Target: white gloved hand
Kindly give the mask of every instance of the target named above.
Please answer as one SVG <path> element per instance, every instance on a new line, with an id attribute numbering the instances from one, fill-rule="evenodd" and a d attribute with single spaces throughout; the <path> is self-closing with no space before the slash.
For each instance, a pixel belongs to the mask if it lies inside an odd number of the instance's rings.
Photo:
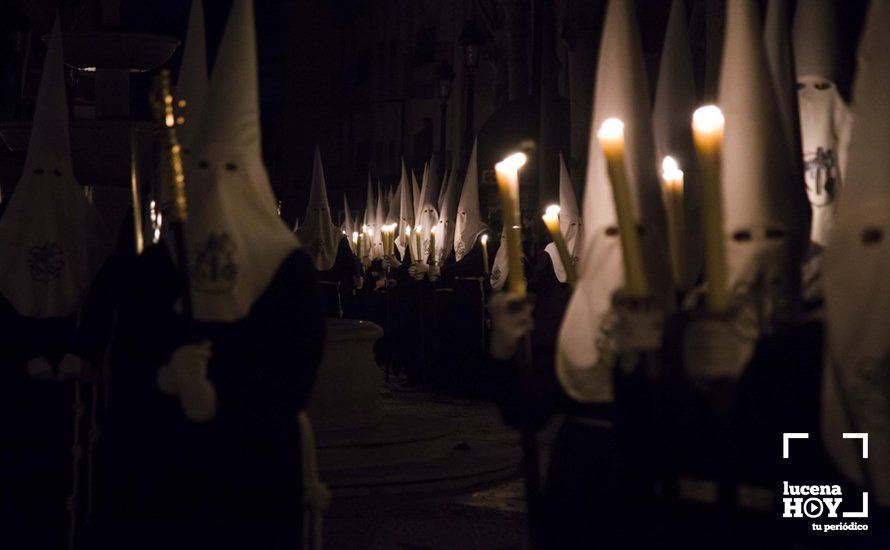
<path id="1" fill-rule="evenodd" d="M 26 370 L 29 377 L 36 380 L 51 380 L 55 379 L 52 367 L 44 356 L 39 356 L 28 361 L 26 365 Z"/>
<path id="2" fill-rule="evenodd" d="M 87 363 L 82 359 L 74 354 L 68 353 L 63 357 L 58 366 L 58 373 L 57 380 L 64 381 L 78 379 L 85 375 L 89 369 Z"/>
<path id="3" fill-rule="evenodd" d="M 364 278 L 361 276 L 357 276 L 353 278 L 354 289 L 362 289 L 364 284 Z"/>
<path id="4" fill-rule="evenodd" d="M 512 358 L 517 351 L 520 340 L 529 333 L 534 327 L 532 304 L 508 292 L 500 292 L 493 295 L 488 305 L 492 320 L 492 330 L 489 351 L 493 358 L 499 360 L 506 360 Z"/>
<path id="5" fill-rule="evenodd" d="M 203 341 L 197 344 L 184 345 L 175 350 L 169 362 L 160 368 L 157 375 L 157 385 L 163 393 L 173 396 L 178 396 L 187 417 L 192 420 L 198 422 L 211 420 L 216 415 L 216 394 L 215 389 L 207 377 L 207 367 L 212 354 L 212 346 L 210 341 Z"/>
<path id="6" fill-rule="evenodd" d="M 731 317 L 703 317 L 691 321 L 685 332 L 682 351 L 685 371 L 695 387 L 713 399 L 719 400 L 726 404 L 733 387 L 745 370 L 755 351 L 756 339 L 751 333 L 740 329 Z"/>
<path id="7" fill-rule="evenodd" d="M 428 276 L 430 281 L 432 282 L 436 281 L 439 277 L 441 273 L 440 267 L 434 264 L 429 266 L 429 271 Z"/>
<path id="8" fill-rule="evenodd" d="M 401 267 L 402 264 L 393 256 L 384 256 L 384 266 L 393 269 Z"/>

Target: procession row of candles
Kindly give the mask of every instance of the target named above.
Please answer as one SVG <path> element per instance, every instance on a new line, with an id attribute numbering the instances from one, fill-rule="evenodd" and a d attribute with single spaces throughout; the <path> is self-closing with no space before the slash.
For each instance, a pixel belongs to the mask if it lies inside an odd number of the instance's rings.
<path id="1" fill-rule="evenodd" d="M 726 286 L 726 269 L 722 238 L 722 208 L 720 190 L 720 168 L 724 118 L 719 108 L 713 105 L 697 108 L 692 119 L 693 136 L 702 182 L 702 215 L 708 307 L 713 312 L 725 312 L 729 306 L 729 296 Z M 644 267 L 643 253 L 625 166 L 624 122 L 616 118 L 608 118 L 600 126 L 597 136 L 607 162 L 607 170 L 612 187 L 625 271 L 625 291 L 628 296 L 641 298 L 649 296 L 650 290 Z M 521 223 L 518 173 L 528 159 L 524 153 L 514 153 L 496 164 L 495 168 L 502 208 L 505 243 L 508 260 L 508 283 L 510 291 L 520 297 L 525 297 L 527 285 L 522 264 Z M 680 288 L 685 280 L 684 219 L 684 174 L 674 157 L 666 156 L 662 161 L 663 199 L 666 212 L 668 237 L 673 277 Z M 578 278 L 560 227 L 558 205 L 547 206 L 543 219 L 555 244 L 570 284 L 574 286 Z M 430 249 L 426 255 L 422 254 L 422 229 L 408 226 L 402 234 L 413 258 L 433 258 L 433 263 L 438 263 L 435 227 L 430 230 Z M 363 226 L 361 233 L 353 232 L 353 250 L 361 257 L 368 256 L 375 243 L 374 229 Z M 384 256 L 394 256 L 397 223 L 381 227 L 380 236 Z M 485 274 L 488 274 L 488 235 L 481 236 Z"/>
<path id="2" fill-rule="evenodd" d="M 352 232 L 352 250 L 358 257 L 366 257 L 371 255 L 371 251 L 375 245 L 381 245 L 383 257 L 394 257 L 396 234 L 399 225 L 395 223 L 381 226 L 379 231 L 364 225 L 361 232 Z M 425 255 L 421 252 L 423 248 L 422 239 L 422 229 L 419 225 L 412 230 L 411 226 L 407 226 L 402 234 L 405 238 L 406 245 L 409 249 L 414 263 L 418 262 L 422 256 L 426 262 L 432 258 L 432 263 L 438 263 L 438 256 L 437 227 L 430 228 L 430 245 Z M 379 235 L 379 239 L 374 238 Z"/>
<path id="3" fill-rule="evenodd" d="M 726 269 L 723 246 L 722 209 L 720 190 L 720 168 L 724 118 L 719 108 L 712 105 L 698 108 L 692 116 L 693 135 L 702 183 L 702 212 L 708 309 L 717 313 L 727 311 L 730 302 L 726 284 Z M 607 170 L 612 187 L 625 271 L 625 292 L 631 297 L 648 297 L 650 291 L 644 267 L 642 248 L 625 167 L 624 123 L 616 118 L 608 118 L 600 126 L 597 136 L 607 162 Z M 508 284 L 511 291 L 521 297 L 525 297 L 526 285 L 522 265 L 518 171 L 526 162 L 525 154 L 517 153 L 506 158 L 495 166 L 501 200 L 509 266 Z M 681 289 L 685 278 L 684 221 L 684 174 L 673 157 L 667 156 L 662 161 L 663 199 L 666 212 L 673 278 Z M 550 205 L 542 216 L 555 244 L 570 284 L 574 285 L 578 279 L 559 225 L 559 206 Z"/>

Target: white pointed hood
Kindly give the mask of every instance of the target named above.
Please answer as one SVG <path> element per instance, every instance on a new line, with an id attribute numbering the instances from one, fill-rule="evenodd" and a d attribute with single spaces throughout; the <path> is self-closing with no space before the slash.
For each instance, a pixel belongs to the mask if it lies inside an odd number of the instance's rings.
<path id="1" fill-rule="evenodd" d="M 702 269 L 703 257 L 703 244 L 701 226 L 701 192 L 695 164 L 696 160 L 690 122 L 692 113 L 697 106 L 696 101 L 691 50 L 689 42 L 684 0 L 673 0 L 660 63 L 653 115 L 653 126 L 657 168 L 665 156 L 672 156 L 684 172 L 683 198 L 685 230 L 684 234 L 685 268 L 684 288 L 691 288 L 697 281 Z"/>
<path id="2" fill-rule="evenodd" d="M 659 186 L 656 174 L 648 89 L 639 34 L 632 0 L 611 0 L 606 12 L 596 78 L 586 189 L 583 208 L 584 244 L 580 256 L 579 280 L 560 329 L 557 359 L 557 375 L 565 391 L 574 399 L 584 402 L 607 402 L 613 399 L 612 375 L 616 354 L 613 338 L 614 318 L 611 305 L 613 293 L 624 286 L 624 267 L 611 186 L 607 172 L 606 160 L 595 134 L 604 120 L 616 116 L 624 122 L 626 140 L 625 159 L 628 181 L 638 220 L 646 229 L 641 240 L 649 284 L 655 296 L 663 298 L 669 294 L 670 276 L 666 244 L 660 240 L 665 233 Z"/>
<path id="3" fill-rule="evenodd" d="M 186 39 L 177 85 L 179 94 L 186 102 L 186 106 L 180 111 L 186 121 L 179 128 L 178 136 L 185 149 L 190 146 L 192 137 L 198 125 L 208 88 L 208 74 L 206 56 L 206 49 L 204 15 L 202 0 L 193 0 L 191 6 Z"/>
<path id="4" fill-rule="evenodd" d="M 807 195 L 812 209 L 810 241 L 825 247 L 833 228 L 836 215 L 837 198 L 843 188 L 843 169 L 846 159 L 846 145 L 849 139 L 850 123 L 849 109 L 835 86 L 837 50 L 837 15 L 834 0 L 799 0 L 794 20 L 794 46 L 798 88 L 797 96 L 804 167 L 803 172 Z"/>
<path id="5" fill-rule="evenodd" d="M 573 265 L 577 265 L 583 242 L 583 231 L 580 212 L 577 203 L 572 183 L 563 157 L 560 152 L 560 185 L 559 189 L 560 203 L 560 210 L 559 215 L 560 229 L 564 237 L 567 249 L 573 261 Z M 566 270 L 563 265 L 557 249 L 555 243 L 551 242 L 544 248 L 550 257 L 554 272 L 558 280 L 564 284 L 567 280 Z"/>
<path id="6" fill-rule="evenodd" d="M 800 264 L 805 239 L 805 209 L 782 129 L 781 118 L 771 81 L 756 4 L 745 0 L 729 0 L 727 7 L 727 27 L 720 80 L 719 104 L 725 117 L 725 132 L 722 171 L 722 191 L 724 226 L 729 290 L 746 305 L 753 308 L 762 328 L 769 329 L 792 313 L 799 296 Z"/>
<path id="7" fill-rule="evenodd" d="M 439 217 L 437 227 L 437 242 L 440 243 L 437 250 L 438 259 L 439 263 L 443 263 L 450 255 L 454 247 L 456 224 L 456 218 L 459 188 L 457 170 L 455 165 L 448 173 L 449 180 L 444 187 L 446 188 L 439 211 Z"/>
<path id="8" fill-rule="evenodd" d="M 388 205 L 387 208 L 387 213 L 385 221 L 386 225 L 390 225 L 395 224 L 398 228 L 399 218 L 399 206 L 400 208 L 399 200 L 400 196 L 392 188 L 387 194 Z"/>
<path id="9" fill-rule="evenodd" d="M 862 471 L 867 468 L 875 498 L 880 506 L 890 507 L 890 470 L 886 467 L 890 456 L 890 393 L 887 386 L 890 351 L 890 252 L 890 188 L 887 183 L 890 172 L 890 110 L 886 109 L 890 92 L 890 2 L 871 2 L 858 52 L 858 68 L 853 90 L 852 112 L 853 122 L 846 187 L 839 203 L 837 221 L 825 254 L 824 269 L 829 364 L 823 379 L 823 437 L 831 456 L 846 475 L 863 484 Z M 869 434 L 869 460 L 861 460 L 859 447 L 842 438 L 842 432 L 865 432 Z"/>
<path id="10" fill-rule="evenodd" d="M 405 250 L 408 245 L 408 240 L 406 236 L 406 228 L 410 227 L 413 232 L 415 224 L 414 213 L 414 203 L 412 195 L 412 186 L 409 180 L 408 171 L 402 158 L 402 168 L 400 181 L 397 193 L 399 197 L 399 220 L 398 235 L 396 242 L 400 255 L 405 259 Z"/>
<path id="11" fill-rule="evenodd" d="M 0 223 L 0 292 L 22 316 L 33 318 L 65 317 L 75 313 L 83 303 L 93 279 L 107 256 L 106 241 L 99 217 L 88 202 L 73 175 L 69 141 L 67 100 L 62 60 L 62 45 L 58 13 L 47 48 L 24 170 Z"/>
<path id="12" fill-rule="evenodd" d="M 254 16 L 251 0 L 235 0 L 225 27 L 201 120 L 196 132 L 187 169 L 186 182 L 189 216 L 185 229 L 186 250 L 190 264 L 192 300 L 195 317 L 200 321 L 231 322 L 245 317 L 257 299 L 263 294 L 286 257 L 299 247 L 299 241 L 276 214 L 276 204 L 260 152 L 260 133 Z"/>
<path id="13" fill-rule="evenodd" d="M 319 149 L 316 147 L 314 156 L 312 180 L 308 205 L 300 228 L 297 234 L 306 251 L 313 259 L 316 270 L 323 271 L 330 270 L 336 259 L 339 244 L 342 234 L 332 222 L 331 212 L 327 195 L 324 171 Z"/>
<path id="14" fill-rule="evenodd" d="M 465 178 L 457 208 L 455 223 L 454 246 L 456 261 L 460 261 L 471 250 L 480 234 L 488 228 L 481 218 L 479 195 L 479 178 L 477 154 L 478 142 L 478 137 L 474 143 L 473 149 L 468 164 Z"/>
<path id="15" fill-rule="evenodd" d="M 372 255 L 373 259 L 383 258 L 383 246 L 382 229 L 385 224 L 386 218 L 386 195 L 378 178 L 378 184 L 376 198 L 374 233 L 374 249 Z"/>

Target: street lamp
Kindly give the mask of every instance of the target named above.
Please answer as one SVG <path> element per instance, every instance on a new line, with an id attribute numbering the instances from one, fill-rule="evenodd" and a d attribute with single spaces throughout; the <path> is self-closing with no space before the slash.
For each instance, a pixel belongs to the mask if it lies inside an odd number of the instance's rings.
<path id="1" fill-rule="evenodd" d="M 464 27 L 461 37 L 461 41 L 464 51 L 464 60 L 467 77 L 467 94 L 466 115 L 464 135 L 464 156 L 468 158 L 473 141 L 474 125 L 474 110 L 475 72 L 479 63 L 479 53 L 485 37 L 472 19 Z"/>
<path id="2" fill-rule="evenodd" d="M 446 164 L 445 156 L 446 152 L 446 135 L 447 103 L 451 94 L 452 84 L 455 74 L 451 65 L 444 59 L 436 71 L 436 75 L 438 86 L 438 94 L 440 101 L 440 160 L 439 165 L 443 171 Z"/>

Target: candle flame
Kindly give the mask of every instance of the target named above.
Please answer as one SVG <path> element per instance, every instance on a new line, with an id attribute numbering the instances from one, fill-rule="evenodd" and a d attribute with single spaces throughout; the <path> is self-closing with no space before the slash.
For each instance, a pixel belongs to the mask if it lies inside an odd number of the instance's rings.
<path id="1" fill-rule="evenodd" d="M 720 108 L 715 105 L 708 105 L 698 108 L 693 114 L 693 129 L 698 132 L 707 133 L 712 133 L 722 131 L 725 121 L 724 117 Z"/>
<path id="2" fill-rule="evenodd" d="M 487 234 L 483 234 L 481 237 L 481 240 L 482 244 L 486 244 L 488 241 L 488 236 Z"/>
<path id="3" fill-rule="evenodd" d="M 619 118 L 609 118 L 602 123 L 597 133 L 597 136 L 600 141 L 615 141 L 623 138 L 624 134 L 624 124 Z"/>
<path id="4" fill-rule="evenodd" d="M 523 153 L 519 152 L 520 153 L 515 153 L 505 158 L 495 166 L 496 171 L 504 173 L 516 173 L 520 168 L 526 164 L 527 160 L 527 156 Z"/>
<path id="5" fill-rule="evenodd" d="M 546 207 L 543 217 L 544 221 L 553 221 L 558 220 L 558 216 L 560 212 L 560 205 L 553 204 Z"/>
<path id="6" fill-rule="evenodd" d="M 677 162 L 672 156 L 667 156 L 663 158 L 662 167 L 662 176 L 665 181 L 675 181 L 682 180 L 684 174 L 682 170 L 680 170 Z"/>

